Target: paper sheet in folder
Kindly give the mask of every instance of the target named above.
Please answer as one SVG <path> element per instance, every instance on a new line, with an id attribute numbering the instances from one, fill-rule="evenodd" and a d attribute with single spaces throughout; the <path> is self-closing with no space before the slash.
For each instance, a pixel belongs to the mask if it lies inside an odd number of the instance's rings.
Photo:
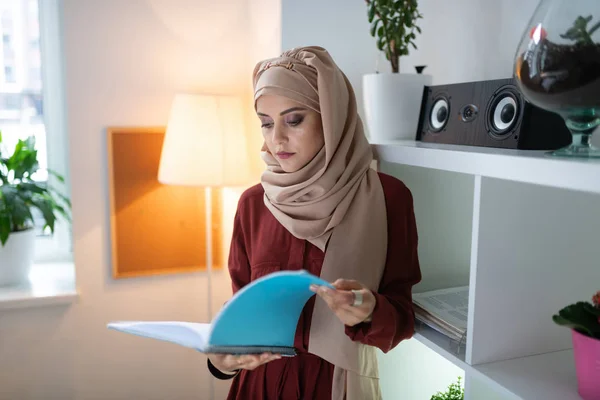
<path id="1" fill-rule="evenodd" d="M 296 355 L 293 345 L 297 324 L 304 305 L 315 294 L 308 289 L 311 284 L 331 286 L 331 284 L 305 271 L 282 271 L 270 274 L 254 281 L 237 292 L 224 306 L 211 323 L 200 323 L 180 321 L 113 321 L 106 326 L 110 329 L 139 336 L 173 343 L 205 353 L 248 354 L 259 354 L 265 352 L 270 352 L 288 356 Z"/>

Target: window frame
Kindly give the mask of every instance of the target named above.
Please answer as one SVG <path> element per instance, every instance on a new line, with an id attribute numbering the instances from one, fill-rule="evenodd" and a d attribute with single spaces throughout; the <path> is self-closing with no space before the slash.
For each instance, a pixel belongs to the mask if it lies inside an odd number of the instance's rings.
<path id="1" fill-rule="evenodd" d="M 43 117 L 46 131 L 46 147 L 48 167 L 64 177 L 65 183 L 58 182 L 52 175 L 48 176 L 47 184 L 59 187 L 64 194 L 70 197 L 71 189 L 71 184 L 69 164 L 69 147 L 66 117 L 65 74 L 63 39 L 63 29 L 62 0 L 37 0 L 38 6 L 39 30 L 42 89 L 42 96 L 44 103 Z M 36 240 L 36 251 L 35 262 L 64 261 L 72 260 L 72 232 L 71 225 L 59 218 L 55 227 L 55 233 L 51 236 L 39 236 Z"/>

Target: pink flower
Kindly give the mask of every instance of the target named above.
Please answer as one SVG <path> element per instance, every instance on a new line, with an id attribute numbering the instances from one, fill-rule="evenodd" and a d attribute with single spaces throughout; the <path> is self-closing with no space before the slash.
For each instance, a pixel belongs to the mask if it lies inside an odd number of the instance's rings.
<path id="1" fill-rule="evenodd" d="M 600 308 L 600 291 L 599 291 L 592 297 L 592 301 L 595 306 L 599 308 Z"/>

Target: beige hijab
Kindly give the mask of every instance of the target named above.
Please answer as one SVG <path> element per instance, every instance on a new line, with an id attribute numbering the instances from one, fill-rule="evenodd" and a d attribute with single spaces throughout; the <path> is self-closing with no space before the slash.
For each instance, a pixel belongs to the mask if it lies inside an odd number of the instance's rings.
<path id="1" fill-rule="evenodd" d="M 296 237 L 307 240 L 326 253 L 321 273 L 321 278 L 332 282 L 339 278 L 359 280 L 371 290 L 377 291 L 385 266 L 387 248 L 387 218 L 383 190 L 377 173 L 370 168 L 372 152 L 364 133 L 362 123 L 358 115 L 354 91 L 347 78 L 324 49 L 319 47 L 303 47 L 284 52 L 280 57 L 263 61 L 256 65 L 253 77 L 255 100 L 265 94 L 275 94 L 287 97 L 321 113 L 325 146 L 311 162 L 297 172 L 285 173 L 276 160 L 263 145 L 262 156 L 268 166 L 261 179 L 265 192 L 264 202 L 279 222 Z M 375 348 L 351 341 L 345 333 L 345 327 L 321 298 L 317 298 L 312 318 L 308 350 L 335 365 L 332 400 L 377 399 L 381 398 L 378 382 L 378 374 Z"/>

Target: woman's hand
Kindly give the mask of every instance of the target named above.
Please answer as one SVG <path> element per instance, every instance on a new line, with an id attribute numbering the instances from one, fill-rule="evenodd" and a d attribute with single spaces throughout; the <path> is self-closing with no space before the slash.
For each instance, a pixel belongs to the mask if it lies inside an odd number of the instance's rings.
<path id="1" fill-rule="evenodd" d="M 274 360 L 282 358 L 279 354 L 264 353 L 259 355 L 242 355 L 216 354 L 209 354 L 207 355 L 213 365 L 219 370 L 224 373 L 231 373 L 242 369 L 249 370 L 253 370 L 262 365 Z"/>
<path id="2" fill-rule="evenodd" d="M 372 314 L 376 304 L 376 299 L 372 292 L 358 281 L 339 279 L 332 284 L 336 289 L 332 289 L 325 286 L 319 286 L 311 285 L 310 290 L 314 292 L 324 300 L 330 308 L 345 325 L 352 326 L 365 322 L 370 322 Z M 355 299 L 355 295 L 352 290 L 358 291 L 358 297 L 362 296 L 362 305 L 353 305 Z"/>

